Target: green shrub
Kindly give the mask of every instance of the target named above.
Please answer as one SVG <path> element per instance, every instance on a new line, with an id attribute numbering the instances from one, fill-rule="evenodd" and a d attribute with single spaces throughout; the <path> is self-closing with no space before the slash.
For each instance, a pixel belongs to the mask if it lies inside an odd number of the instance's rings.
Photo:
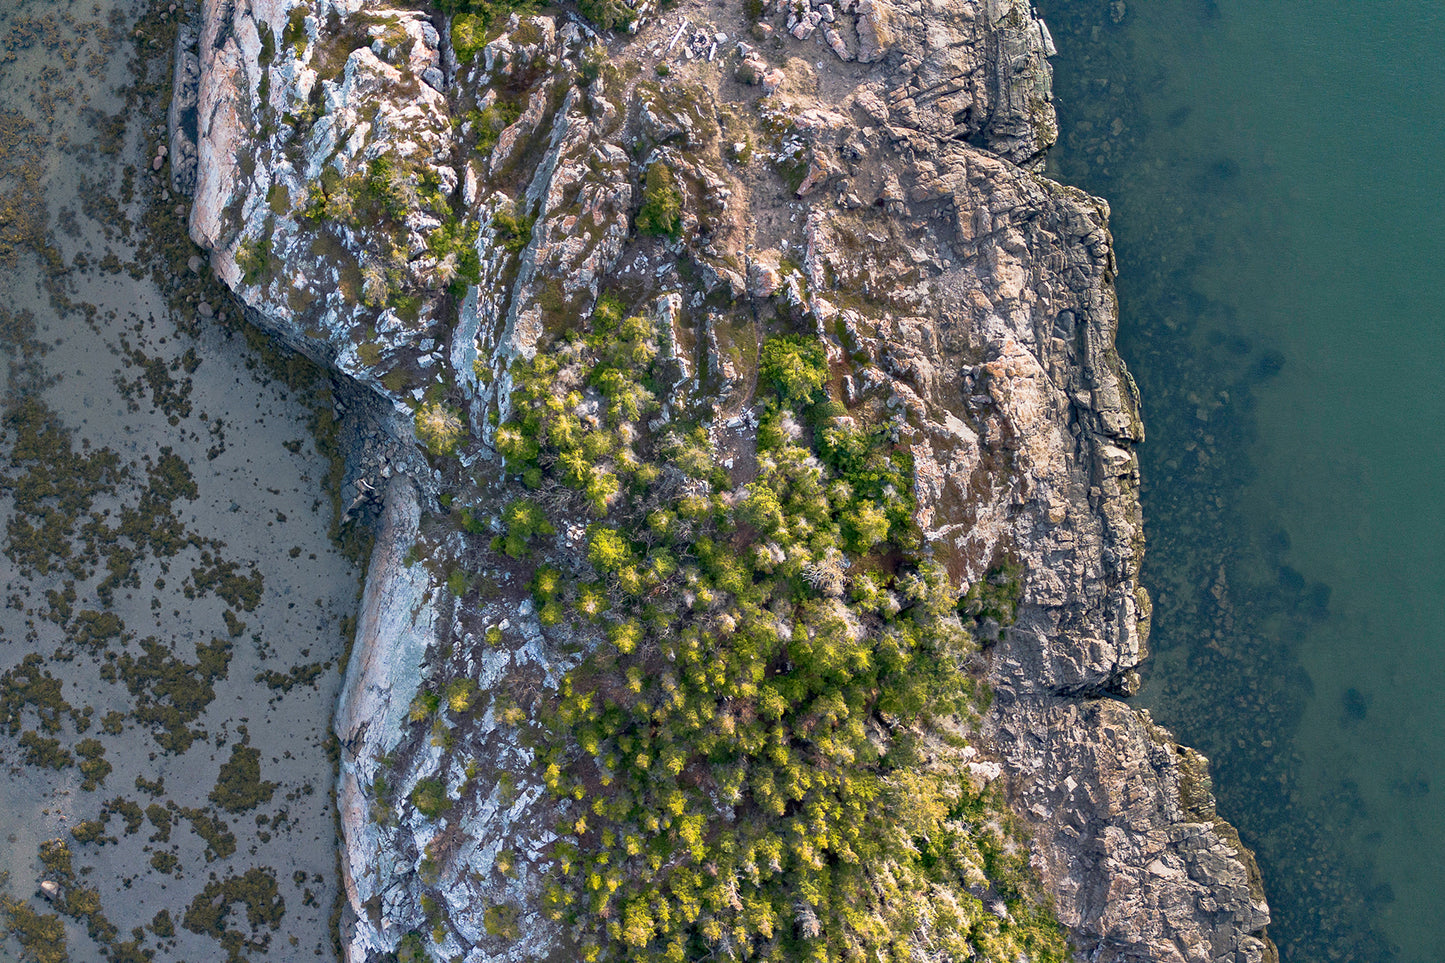
<path id="1" fill-rule="evenodd" d="M 562 588 L 562 573 L 560 569 L 549 565 L 543 565 L 538 568 L 530 585 L 534 599 L 539 605 L 544 604 L 555 598 Z"/>
<path id="2" fill-rule="evenodd" d="M 605 30 L 626 29 L 636 19 L 636 13 L 622 0 L 579 0 L 578 8 L 583 17 Z"/>
<path id="3" fill-rule="evenodd" d="M 398 945 L 396 956 L 397 963 L 432 963 L 432 959 L 426 948 L 424 937 L 419 932 L 413 931 L 403 936 Z"/>
<path id="4" fill-rule="evenodd" d="M 93 843 L 104 838 L 105 824 L 98 820 L 87 820 L 76 824 L 70 831 L 73 838 L 82 843 Z"/>
<path id="5" fill-rule="evenodd" d="M 520 915 L 519 911 L 515 906 L 509 905 L 493 905 L 488 907 L 484 914 L 484 928 L 488 935 L 514 941 L 520 937 L 519 923 Z"/>
<path id="6" fill-rule="evenodd" d="M 475 703 L 477 694 L 476 684 L 472 680 L 465 678 L 459 678 L 449 683 L 446 692 L 446 698 L 449 708 L 453 713 L 460 714 L 469 711 Z"/>
<path id="7" fill-rule="evenodd" d="M 490 17 L 473 13 L 462 13 L 452 18 L 450 37 L 458 64 L 467 64 L 473 61 L 486 45 Z"/>
<path id="8" fill-rule="evenodd" d="M 959 603 L 959 612 L 977 620 L 992 619 L 1005 627 L 1013 624 L 1017 616 L 1017 609 L 1022 593 L 1023 568 L 1019 564 L 1006 562 L 990 569 L 986 575 L 971 585 Z"/>
<path id="9" fill-rule="evenodd" d="M 438 779 L 429 779 L 419 781 L 408 797 L 417 810 L 429 818 L 436 818 L 450 808 L 451 802 L 447 794 L 445 783 Z"/>
<path id="10" fill-rule="evenodd" d="M 434 715 L 440 706 L 440 697 L 436 692 L 422 691 L 414 697 L 409 708 L 409 719 L 414 722 L 424 720 Z"/>
<path id="11" fill-rule="evenodd" d="M 615 529 L 594 525 L 589 532 L 588 559 L 603 574 L 615 574 L 633 563 L 634 559 L 632 552 L 625 538 Z"/>
<path id="12" fill-rule="evenodd" d="M 465 430 L 460 416 L 452 409 L 439 403 L 434 402 L 423 405 L 415 414 L 415 430 L 418 438 L 433 455 L 448 455 L 454 452 L 464 437 Z"/>
<path id="13" fill-rule="evenodd" d="M 308 37 L 305 27 L 305 21 L 309 7 L 299 5 L 291 11 L 281 37 L 283 47 L 296 49 L 298 57 L 304 54 L 307 45 Z"/>
<path id="14" fill-rule="evenodd" d="M 249 285 L 262 283 L 270 278 L 272 271 L 272 248 L 270 238 L 246 239 L 237 246 L 235 254 L 236 265 L 242 270 L 242 282 Z"/>
<path id="15" fill-rule="evenodd" d="M 512 558 L 521 558 L 527 553 L 530 541 L 535 537 L 555 534 L 555 530 L 540 505 L 529 499 L 518 499 L 511 502 L 504 508 L 503 519 L 507 532 L 500 540 L 498 547 Z"/>
<path id="16" fill-rule="evenodd" d="M 675 176 L 667 164 L 659 160 L 650 165 L 645 176 L 641 207 L 636 218 L 636 226 L 639 232 L 646 235 L 676 237 L 680 234 L 683 198 L 676 183 Z"/>
<path id="17" fill-rule="evenodd" d="M 449 218 L 440 227 L 427 233 L 427 250 L 437 260 L 436 281 L 447 285 L 452 297 L 460 297 L 467 286 L 479 283 L 481 276 L 481 261 L 476 249 L 478 228 L 475 222 Z"/>
<path id="18" fill-rule="evenodd" d="M 504 249 L 512 253 L 520 253 L 530 241 L 536 217 L 523 215 L 516 211 L 508 211 L 504 209 L 498 211 L 493 215 L 492 222 L 497 231 L 498 237 Z"/>
<path id="19" fill-rule="evenodd" d="M 771 382 L 786 403 L 809 403 L 822 388 L 828 379 L 828 367 L 826 353 L 822 345 L 816 339 L 792 335 L 768 339 L 762 346 L 759 367 L 761 376 Z"/>
<path id="20" fill-rule="evenodd" d="M 501 133 L 518 120 L 522 112 L 520 104 L 510 100 L 501 99 L 480 110 L 469 113 L 466 118 L 471 121 L 477 138 L 474 149 L 479 154 L 486 156 L 490 155 L 499 141 Z"/>
<path id="21" fill-rule="evenodd" d="M 80 740 L 76 747 L 76 753 L 81 759 L 78 766 L 83 776 L 81 788 L 86 791 L 92 791 L 100 787 L 113 769 L 112 765 L 104 758 L 104 747 L 98 740 L 91 738 Z"/>
<path id="22" fill-rule="evenodd" d="M 221 766 L 217 781 L 208 798 L 221 809 L 231 813 L 239 813 L 247 811 L 270 801 L 277 786 L 275 782 L 263 781 L 260 777 L 260 751 L 246 744 L 234 744 L 229 760 Z"/>

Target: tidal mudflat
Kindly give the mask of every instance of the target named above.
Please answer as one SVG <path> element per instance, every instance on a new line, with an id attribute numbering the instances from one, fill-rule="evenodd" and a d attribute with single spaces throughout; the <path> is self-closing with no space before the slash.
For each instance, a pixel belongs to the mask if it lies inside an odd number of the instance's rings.
<path id="1" fill-rule="evenodd" d="M 6 364 L 0 410 L 0 798 L 0 926 L 8 930 L 0 960 L 331 959 L 337 876 L 330 728 L 358 585 L 358 568 L 333 542 L 337 466 L 323 449 L 336 430 L 330 383 L 310 364 L 269 351 L 245 326 L 184 235 L 182 200 L 171 194 L 164 145 L 170 46 L 185 6 L 21 0 L 0 5 L 0 356 Z"/>

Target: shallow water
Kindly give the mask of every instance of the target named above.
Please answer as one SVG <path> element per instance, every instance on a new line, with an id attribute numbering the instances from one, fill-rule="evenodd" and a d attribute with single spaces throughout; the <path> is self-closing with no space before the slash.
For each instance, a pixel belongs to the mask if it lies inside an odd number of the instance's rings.
<path id="1" fill-rule="evenodd" d="M 1438 803 L 1445 763 L 1445 707 L 1437 697 L 1442 677 L 1445 518 L 1440 487 L 1445 475 L 1444 198 L 1435 172 L 1445 155 L 1444 8 L 1431 0 L 1302 4 L 1279 0 L 1154 0 L 1124 3 L 1049 0 L 1039 3 L 1061 48 L 1055 66 L 1063 136 L 1051 173 L 1110 199 L 1121 269 L 1121 349 L 1143 389 L 1149 440 L 1142 452 L 1149 547 L 1145 578 L 1158 603 L 1143 705 L 1213 759 L 1221 809 L 1259 853 L 1275 918 L 1271 931 L 1287 961 L 1360 960 L 1420 963 L 1445 959 L 1437 912 L 1445 902 L 1445 808 Z"/>
<path id="2" fill-rule="evenodd" d="M 115 0 L 0 4 L 0 112 L 12 149 L 0 158 L 0 241 L 11 238 L 26 196 L 40 198 L 44 229 L 0 252 L 0 362 L 5 364 L 0 432 L 0 707 L 0 873 L 5 875 L 0 931 L 60 910 L 71 960 L 153 951 L 155 960 L 334 958 L 331 917 L 338 889 L 329 728 L 359 572 L 327 539 L 333 514 L 328 461 L 317 449 L 311 424 L 331 417 L 329 388 L 302 364 L 250 348 L 221 291 L 176 232 L 176 203 L 149 163 L 165 136 L 153 86 L 124 97 L 138 63 L 160 78 L 170 20 Z M 55 838 L 66 842 L 75 873 L 60 904 L 48 904 L 35 892 L 41 878 L 61 878 L 40 851 Z M 131 35 L 139 17 L 143 31 L 160 39 L 134 58 Z M 0 960 L 17 959 L 20 942 L 0 943 Z"/>

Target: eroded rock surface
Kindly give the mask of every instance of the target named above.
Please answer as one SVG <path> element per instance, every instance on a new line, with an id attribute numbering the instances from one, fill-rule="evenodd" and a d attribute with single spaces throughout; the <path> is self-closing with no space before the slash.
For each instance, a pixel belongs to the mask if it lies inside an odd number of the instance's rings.
<path id="1" fill-rule="evenodd" d="M 1012 804 L 1033 829 L 1033 863 L 1083 959 L 1253 962 L 1273 958 L 1266 907 L 1251 855 L 1213 810 L 1205 764 L 1125 702 L 1146 647 L 1149 601 L 1137 579 L 1143 544 L 1134 449 L 1143 436 L 1134 386 L 1113 348 L 1117 319 L 1107 205 L 1032 170 L 1055 137 L 1046 28 L 1020 0 L 942 3 L 865 0 L 764 6 L 756 23 L 738 6 L 681 2 L 660 16 L 642 9 L 625 36 L 601 34 L 574 16 L 510 16 L 479 38 L 427 13 L 344 0 L 206 0 L 197 49 L 198 81 L 178 83 L 172 126 L 175 156 L 196 156 L 192 232 L 259 325 L 381 394 L 406 419 L 420 404 L 450 403 L 470 425 L 458 456 L 375 486 L 387 504 L 337 728 L 343 747 L 341 795 L 349 910 L 344 941 L 353 962 L 386 952 L 442 914 L 432 950 L 443 959 L 540 959 L 557 949 L 560 930 L 537 912 L 557 815 L 507 714 L 514 694 L 552 685 L 589 640 L 543 627 L 527 590 L 487 548 L 500 507 L 479 478 L 496 471 L 495 427 L 509 415 L 512 360 L 531 357 L 567 319 L 589 315 L 603 290 L 620 291 L 658 320 L 675 404 L 710 409 L 711 441 L 738 483 L 745 481 L 758 410 L 757 348 L 777 317 L 811 330 L 826 344 L 850 418 L 887 428 L 914 456 L 919 527 L 960 589 L 996 577 L 1002 564 L 1023 571 L 1016 622 L 979 625 L 997 698 L 983 725 L 983 777 L 1002 774 Z M 434 672 L 475 680 L 490 702 L 439 708 L 430 729 L 411 718 L 417 686 Z M 651 167 L 662 164 L 682 202 L 671 236 L 643 236 L 635 229 Z M 424 526 L 419 507 L 443 491 L 476 525 Z M 417 811 L 414 791 L 437 782 L 460 801 L 445 822 Z M 482 571 L 468 589 L 449 592 L 436 559 L 458 559 Z M 555 534 L 557 557 L 581 553 L 582 519 Z M 489 926 L 485 908 L 521 906 L 521 919 Z"/>

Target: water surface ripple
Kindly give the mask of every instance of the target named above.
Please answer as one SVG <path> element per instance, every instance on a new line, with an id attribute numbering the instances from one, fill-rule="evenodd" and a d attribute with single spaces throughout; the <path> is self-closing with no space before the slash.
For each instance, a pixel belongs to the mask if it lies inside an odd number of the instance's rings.
<path id="1" fill-rule="evenodd" d="M 1445 155 L 1444 7 L 1434 0 L 1303 3 L 1278 0 L 1040 0 L 1061 52 L 1054 63 L 1063 137 L 1050 173 L 1110 199 L 1120 265 L 1121 348 L 1142 389 L 1149 439 L 1142 450 L 1149 543 L 1145 579 L 1157 602 L 1144 706 L 1213 760 L 1220 807 L 1260 857 L 1275 918 L 1271 933 L 1290 963 L 1342 960 L 1436 963 L 1445 958 L 1440 867 L 1445 864 L 1445 703 L 1441 702 L 1445 536 L 1440 483 L 1445 479 L 1445 336 L 1445 199 L 1436 174 Z"/>

